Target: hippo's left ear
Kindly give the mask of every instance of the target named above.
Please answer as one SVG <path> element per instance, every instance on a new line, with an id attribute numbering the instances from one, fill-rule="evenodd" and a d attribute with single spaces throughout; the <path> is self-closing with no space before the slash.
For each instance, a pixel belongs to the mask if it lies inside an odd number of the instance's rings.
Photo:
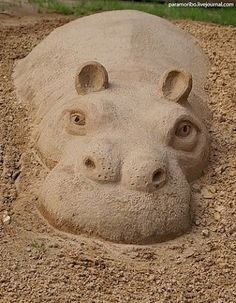
<path id="1" fill-rule="evenodd" d="M 186 102 L 192 88 L 192 75 L 183 70 L 173 69 L 175 70 L 169 70 L 164 73 L 159 82 L 159 92 L 162 96 L 171 101 L 179 103 L 181 103 Z"/>
<path id="2" fill-rule="evenodd" d="M 94 61 L 90 61 L 85 63 L 80 66 L 76 74 L 75 81 L 75 87 L 79 95 L 84 95 L 91 92 L 95 92 L 103 90 L 107 88 L 108 88 L 108 74 L 104 66 L 99 63 Z"/>

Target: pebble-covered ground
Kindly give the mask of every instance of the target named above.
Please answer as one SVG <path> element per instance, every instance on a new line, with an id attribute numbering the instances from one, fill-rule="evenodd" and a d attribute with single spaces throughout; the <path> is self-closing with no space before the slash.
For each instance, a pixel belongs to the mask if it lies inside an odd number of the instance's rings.
<path id="1" fill-rule="evenodd" d="M 193 195 L 195 203 L 195 216 L 192 230 L 189 234 L 169 242 L 150 246 L 140 246 L 118 245 L 87 238 L 71 236 L 55 231 L 40 218 L 35 208 L 36 195 L 35 189 L 46 174 L 32 151 L 29 138 L 30 132 L 30 121 L 27 108 L 17 102 L 11 78 L 14 62 L 28 54 L 32 48 L 54 29 L 68 21 L 65 17 L 34 17 L 24 20 L 5 15 L 0 25 L 0 213 L 0 302 L 34 303 L 49 302 L 57 303 L 74 302 L 88 303 L 97 302 L 126 302 L 159 303 L 163 302 L 236 303 L 236 212 L 235 207 L 236 187 L 235 183 L 236 171 L 236 112 L 235 108 L 236 94 L 236 28 L 186 21 L 181 21 L 176 24 L 197 38 L 202 48 L 209 57 L 212 64 L 206 89 L 209 94 L 209 107 L 213 114 L 213 120 L 208 122 L 212 141 L 212 149 L 208 166 L 201 178 L 192 185 Z M 17 191 L 20 187 L 22 193 L 17 196 Z"/>

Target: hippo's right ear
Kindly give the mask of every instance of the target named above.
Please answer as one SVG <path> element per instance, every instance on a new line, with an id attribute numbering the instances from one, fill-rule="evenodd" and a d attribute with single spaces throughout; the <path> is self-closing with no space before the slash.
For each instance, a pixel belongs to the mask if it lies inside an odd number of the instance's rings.
<path id="1" fill-rule="evenodd" d="M 84 95 L 91 92 L 97 92 L 105 89 L 108 88 L 108 74 L 104 66 L 99 63 L 94 61 L 90 61 L 85 63 L 80 66 L 76 74 L 75 81 L 75 86 L 76 90 L 79 95 Z"/>
<path id="2" fill-rule="evenodd" d="M 181 103 L 186 102 L 192 88 L 192 75 L 183 70 L 173 69 L 175 70 L 169 70 L 166 72 L 164 74 L 161 78 L 159 82 L 159 93 L 165 98 L 169 100 L 174 102 Z"/>

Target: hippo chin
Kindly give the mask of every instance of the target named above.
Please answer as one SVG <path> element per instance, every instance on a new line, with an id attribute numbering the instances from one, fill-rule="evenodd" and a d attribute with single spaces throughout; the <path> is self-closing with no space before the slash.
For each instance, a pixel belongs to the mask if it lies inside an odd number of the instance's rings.
<path id="1" fill-rule="evenodd" d="M 199 177 L 207 161 L 209 147 L 207 131 L 204 125 L 204 120 L 207 116 L 207 109 L 205 105 L 204 82 L 208 68 L 207 60 L 193 39 L 170 23 L 160 18 L 136 11 L 117 11 L 104 13 L 82 18 L 69 23 L 54 31 L 25 58 L 16 65 L 14 79 L 18 97 L 32 106 L 32 112 L 35 116 L 34 142 L 37 153 L 50 172 L 42 185 L 38 207 L 42 214 L 51 224 L 60 229 L 72 233 L 94 235 L 110 241 L 125 243 L 150 243 L 163 241 L 184 233 L 191 227 L 191 194 L 189 182 Z"/>

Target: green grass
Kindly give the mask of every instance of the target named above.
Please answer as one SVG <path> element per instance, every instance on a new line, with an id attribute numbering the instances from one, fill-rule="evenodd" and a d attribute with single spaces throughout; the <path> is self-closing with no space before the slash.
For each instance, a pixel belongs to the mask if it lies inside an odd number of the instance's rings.
<path id="1" fill-rule="evenodd" d="M 33 241 L 31 244 L 31 247 L 38 251 L 43 252 L 46 250 L 45 244 L 42 242 Z"/>
<path id="2" fill-rule="evenodd" d="M 133 9 L 142 11 L 159 16 L 169 19 L 175 20 L 180 19 L 190 19 L 192 20 L 208 22 L 226 25 L 236 25 L 236 7 L 226 8 L 186 8 L 168 7 L 168 5 L 155 4 L 147 3 L 127 2 L 115 0 L 75 0 L 72 5 L 65 1 L 55 0 L 31 0 L 31 2 L 37 4 L 40 9 L 46 10 L 51 12 L 55 12 L 67 15 L 74 15 L 79 16 L 88 15 L 97 12 L 103 11 L 114 10 Z"/>

